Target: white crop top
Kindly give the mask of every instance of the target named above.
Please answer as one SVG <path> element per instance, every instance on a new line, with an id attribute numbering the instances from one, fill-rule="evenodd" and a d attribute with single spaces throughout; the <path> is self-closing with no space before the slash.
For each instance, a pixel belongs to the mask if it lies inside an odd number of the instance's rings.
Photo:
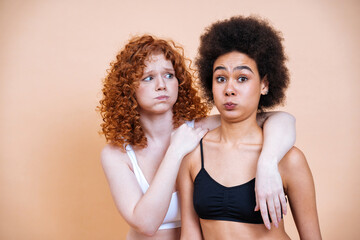
<path id="1" fill-rule="evenodd" d="M 180 206 L 178 198 L 178 193 L 174 192 L 172 195 L 169 207 L 165 217 L 163 223 L 160 225 L 159 230 L 164 229 L 169 229 L 181 227 L 180 210 Z M 149 187 L 149 184 L 146 179 L 144 175 L 137 162 L 136 156 L 135 153 L 130 145 L 127 145 L 126 150 L 132 164 L 134 173 L 136 178 L 143 193 L 145 193 Z M 187 121 L 186 124 L 191 127 L 194 128 L 194 120 L 192 121 Z"/>

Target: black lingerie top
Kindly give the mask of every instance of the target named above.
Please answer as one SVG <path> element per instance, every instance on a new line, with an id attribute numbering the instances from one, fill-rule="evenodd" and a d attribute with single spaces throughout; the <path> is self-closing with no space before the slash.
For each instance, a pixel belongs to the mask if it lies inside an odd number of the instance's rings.
<path id="1" fill-rule="evenodd" d="M 196 212 L 201 219 L 222 220 L 258 224 L 263 224 L 263 222 L 260 211 L 253 211 L 256 205 L 255 190 L 255 178 L 243 184 L 231 187 L 226 187 L 215 181 L 208 173 L 204 167 L 203 152 L 202 140 L 200 141 L 201 157 L 201 168 L 194 181 L 193 204 Z"/>

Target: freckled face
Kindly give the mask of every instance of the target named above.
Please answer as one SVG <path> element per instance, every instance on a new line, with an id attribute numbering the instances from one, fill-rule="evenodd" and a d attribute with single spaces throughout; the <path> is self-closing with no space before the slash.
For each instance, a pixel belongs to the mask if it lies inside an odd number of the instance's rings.
<path id="1" fill-rule="evenodd" d="M 140 83 L 135 93 L 139 108 L 140 113 L 144 112 L 152 114 L 158 114 L 163 113 L 167 111 L 172 111 L 172 108 L 176 101 L 178 96 L 178 81 L 175 76 L 175 72 L 172 63 L 164 57 L 162 53 L 158 54 L 153 54 L 149 56 L 145 62 L 146 67 L 145 67 L 143 75 L 140 80 Z"/>
<path id="2" fill-rule="evenodd" d="M 214 63 L 213 70 L 213 86 L 212 90 L 214 98 L 214 102 L 222 117 L 232 122 L 240 121 L 256 115 L 257 110 L 261 94 L 263 94 L 267 91 L 268 87 L 267 81 L 265 79 L 261 81 L 255 60 L 254 60 L 245 54 L 235 51 L 220 56 Z"/>

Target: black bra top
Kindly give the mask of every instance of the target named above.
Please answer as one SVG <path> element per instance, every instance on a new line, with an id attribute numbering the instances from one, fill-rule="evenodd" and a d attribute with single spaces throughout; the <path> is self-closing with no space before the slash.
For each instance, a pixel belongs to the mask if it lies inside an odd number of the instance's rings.
<path id="1" fill-rule="evenodd" d="M 260 211 L 253 211 L 256 205 L 255 192 L 255 178 L 243 184 L 231 187 L 226 187 L 215 181 L 204 168 L 203 151 L 202 140 L 200 141 L 201 157 L 201 168 L 194 181 L 193 204 L 196 212 L 201 219 L 220 220 L 240 222 L 256 224 L 262 224 L 263 222 Z"/>

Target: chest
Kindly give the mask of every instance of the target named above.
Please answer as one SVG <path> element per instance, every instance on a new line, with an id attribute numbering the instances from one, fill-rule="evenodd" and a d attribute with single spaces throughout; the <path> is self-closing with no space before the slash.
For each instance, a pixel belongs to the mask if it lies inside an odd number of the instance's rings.
<path id="1" fill-rule="evenodd" d="M 240 185 L 247 182 L 255 177 L 258 158 L 260 154 L 261 149 L 258 147 L 250 147 L 243 148 L 241 147 L 228 149 L 210 145 L 211 144 L 203 145 L 203 154 L 202 165 L 201 165 L 201 160 L 199 155 L 199 169 L 204 168 L 205 170 L 215 181 L 224 186 L 229 187 Z"/>
<path id="2" fill-rule="evenodd" d="M 158 144 L 156 145 L 151 145 L 144 149 L 134 151 L 136 158 L 137 163 L 148 183 L 151 184 L 152 181 L 166 153 L 167 148 L 167 144 Z"/>
<path id="3" fill-rule="evenodd" d="M 230 187 L 226 187 L 216 181 L 207 173 L 205 169 L 201 169 L 194 182 L 193 203 L 196 211 L 200 218 L 205 219 L 220 220 L 253 223 L 262 223 L 262 220 L 260 212 L 254 212 L 254 210 L 256 203 L 254 187 L 255 189 L 255 178 L 243 184 Z"/>

